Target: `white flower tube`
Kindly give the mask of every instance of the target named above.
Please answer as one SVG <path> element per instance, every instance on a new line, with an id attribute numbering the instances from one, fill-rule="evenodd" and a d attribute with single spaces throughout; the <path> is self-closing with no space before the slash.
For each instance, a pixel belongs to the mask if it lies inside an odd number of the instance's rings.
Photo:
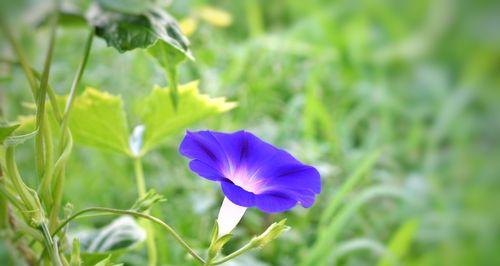
<path id="1" fill-rule="evenodd" d="M 226 197 L 225 197 L 221 206 L 218 216 L 217 221 L 219 229 L 218 234 L 218 238 L 229 233 L 234 229 L 241 219 L 245 212 L 247 208 L 237 205 L 232 202 Z"/>

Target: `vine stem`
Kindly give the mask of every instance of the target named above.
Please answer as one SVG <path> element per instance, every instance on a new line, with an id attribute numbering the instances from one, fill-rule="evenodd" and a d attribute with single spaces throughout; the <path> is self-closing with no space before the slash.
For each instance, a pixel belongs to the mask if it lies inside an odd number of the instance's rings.
<path id="1" fill-rule="evenodd" d="M 179 96 L 178 95 L 178 79 L 177 66 L 175 65 L 170 65 L 168 68 L 167 73 L 167 77 L 170 93 L 171 100 L 175 111 L 176 110 L 177 110 Z"/>
<path id="2" fill-rule="evenodd" d="M 50 221 L 51 228 L 55 228 L 61 205 L 63 191 L 65 180 L 65 165 L 72 148 L 72 138 L 71 133 L 68 127 L 70 112 L 72 108 L 78 85 L 82 77 L 87 64 L 93 40 L 94 30 L 90 30 L 90 31 L 85 44 L 82 60 L 81 60 L 71 86 L 69 94 L 62 117 L 60 130 L 61 130 L 60 138 L 58 146 L 59 158 L 55 165 L 56 170 L 54 171 L 56 180 L 55 181 L 53 199 L 54 197 L 54 203 L 51 210 Z M 52 180 L 46 180 L 45 187 L 50 187 Z"/>
<path id="3" fill-rule="evenodd" d="M 249 242 L 239 249 L 228 255 L 224 257 L 209 264 L 210 265 L 216 265 L 221 264 L 230 260 L 241 255 L 251 249 L 255 248 L 255 244 L 251 241 Z"/>
<path id="4" fill-rule="evenodd" d="M 47 251 L 51 260 L 53 265 L 58 266 L 62 266 L 62 263 L 59 257 L 59 252 L 57 246 L 54 241 L 47 226 L 47 224 L 43 223 L 40 228 L 43 234 Z"/>
<path id="5" fill-rule="evenodd" d="M 44 66 L 36 98 L 37 102 L 36 121 L 36 125 L 38 129 L 38 133 L 35 138 L 36 154 L 36 159 L 37 173 L 39 178 L 42 179 L 45 167 L 45 159 L 46 150 L 53 147 L 44 147 L 44 135 L 46 132 L 44 131 L 45 121 L 45 103 L 47 91 L 48 82 L 55 43 L 57 28 L 59 17 L 59 1 L 55 0 L 54 15 L 51 26 L 50 36 L 48 48 L 45 59 Z"/>
<path id="6" fill-rule="evenodd" d="M 66 226 L 69 222 L 85 213 L 92 212 L 101 212 L 117 214 L 124 215 L 130 215 L 136 217 L 145 219 L 151 221 L 151 222 L 160 226 L 170 233 L 179 244 L 194 258 L 202 265 L 205 263 L 204 259 L 196 253 L 182 237 L 170 226 L 161 220 L 148 214 L 133 211 L 129 210 L 123 210 L 110 208 L 100 207 L 91 207 L 79 211 L 69 217 L 65 220 L 56 228 L 52 234 L 53 237 Z"/>
<path id="7" fill-rule="evenodd" d="M 153 266 L 157 265 L 157 253 L 155 241 L 155 236 L 154 229 L 148 221 L 145 225 L 146 229 L 147 237 L 148 261 L 148 265 Z M 143 169 L 142 161 L 141 157 L 134 157 L 134 167 L 135 173 L 138 192 L 139 198 L 145 197 L 146 192 L 146 187 Z"/>
<path id="8" fill-rule="evenodd" d="M 50 84 L 48 84 L 47 87 L 47 93 L 49 97 L 49 100 L 51 104 L 55 118 L 58 123 L 61 123 L 62 117 L 61 111 L 59 110 L 59 106 L 57 103 L 56 95 L 54 90 Z M 13 60 L 5 58 L 0 58 L 0 62 L 13 65 L 19 65 L 24 72 L 27 77 L 30 76 L 35 76 L 33 77 L 37 80 L 41 80 L 41 74 L 36 70 L 32 67 L 28 66 L 28 70 L 27 73 L 24 69 L 23 64 L 20 59 L 16 60 Z M 17 57 L 25 58 L 21 51 L 21 55 Z M 24 64 L 27 64 L 26 61 Z M 36 87 L 36 82 L 35 85 Z"/>
<path id="9" fill-rule="evenodd" d="M 66 141 L 67 135 L 66 129 L 68 128 L 68 122 L 70 113 L 75 97 L 76 90 L 79 83 L 82 77 L 87 64 L 93 40 L 94 32 L 93 27 L 89 33 L 85 44 L 84 53 L 81 61 L 79 65 L 75 76 L 73 80 L 67 100 L 64 111 L 61 124 L 61 132 L 60 147 L 59 151 L 62 153 Z"/>
<path id="10" fill-rule="evenodd" d="M 0 28 L 2 31 L 17 57 L 20 65 L 29 83 L 33 98 L 35 99 L 36 97 L 37 84 L 34 76 L 23 52 L 21 47 L 16 40 L 13 35 L 8 26 L 4 15 L 0 13 Z"/>

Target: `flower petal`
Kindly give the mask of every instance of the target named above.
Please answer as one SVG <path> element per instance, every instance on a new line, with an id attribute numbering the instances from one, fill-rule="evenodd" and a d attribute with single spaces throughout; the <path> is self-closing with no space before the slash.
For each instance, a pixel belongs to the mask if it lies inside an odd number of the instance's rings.
<path id="1" fill-rule="evenodd" d="M 264 194 L 256 195 L 255 200 L 257 208 L 262 211 L 268 213 L 274 213 L 287 211 L 293 207 L 297 204 L 296 200 L 291 198 L 286 195 L 280 194 L 274 194 L 270 193 L 268 194 Z"/>
<path id="2" fill-rule="evenodd" d="M 212 140 L 213 138 L 208 131 L 190 132 L 188 131 L 185 137 L 181 143 L 179 149 L 180 153 L 185 156 L 191 159 L 197 159 L 217 170 L 220 170 L 224 163 L 225 156 L 223 152 L 218 144 Z"/>
<path id="3" fill-rule="evenodd" d="M 218 181 L 224 179 L 223 175 L 217 170 L 205 163 L 200 160 L 196 159 L 192 160 L 189 164 L 190 169 L 194 172 L 198 174 L 200 176 L 213 181 Z"/>
<path id="4" fill-rule="evenodd" d="M 252 193 L 245 190 L 240 187 L 235 185 L 230 181 L 226 179 L 220 182 L 221 183 L 221 187 L 224 194 L 231 202 L 240 206 L 246 207 L 250 207 L 255 206 L 255 195 Z"/>
<path id="5" fill-rule="evenodd" d="M 321 193 L 321 181 L 319 172 L 313 167 L 303 164 L 287 152 L 263 141 L 249 132 L 241 131 L 230 133 L 225 133 L 209 131 L 200 131 L 198 132 L 188 132 L 181 145 L 180 150 L 181 154 L 194 160 L 190 163 L 190 168 L 199 175 L 210 180 L 220 182 L 223 192 L 228 199 L 239 206 L 248 207 L 256 206 L 261 210 L 267 212 L 276 212 L 288 210 L 298 203 L 307 208 L 315 202 L 315 195 Z"/>
<path id="6" fill-rule="evenodd" d="M 260 171 L 259 175 L 267 177 L 264 190 L 275 190 L 280 188 L 284 189 L 308 191 L 314 194 L 319 194 L 321 191 L 321 181 L 319 172 L 313 167 L 304 164 L 284 165 L 279 165 L 275 166 L 269 165 Z"/>

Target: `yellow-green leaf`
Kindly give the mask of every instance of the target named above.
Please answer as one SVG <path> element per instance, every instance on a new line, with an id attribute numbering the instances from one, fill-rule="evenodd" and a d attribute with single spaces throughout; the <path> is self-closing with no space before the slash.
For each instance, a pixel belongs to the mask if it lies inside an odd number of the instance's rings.
<path id="1" fill-rule="evenodd" d="M 168 89 L 156 87 L 149 95 L 140 101 L 137 110 L 138 115 L 145 127 L 142 153 L 146 152 L 158 145 L 168 137 L 185 129 L 195 123 L 209 116 L 216 114 L 225 112 L 235 107 L 235 103 L 226 101 L 225 98 L 211 98 L 207 95 L 201 94 L 198 89 L 198 82 L 196 81 L 179 86 L 178 105 L 176 111 L 170 99 L 170 93 Z"/>
<path id="2" fill-rule="evenodd" d="M 85 145 L 101 149 L 114 151 L 126 154 L 129 154 L 128 143 L 128 127 L 125 112 L 123 108 L 123 102 L 120 96 L 117 96 L 91 88 L 88 88 L 79 96 L 75 100 L 73 108 L 70 114 L 69 126 L 76 142 Z"/>

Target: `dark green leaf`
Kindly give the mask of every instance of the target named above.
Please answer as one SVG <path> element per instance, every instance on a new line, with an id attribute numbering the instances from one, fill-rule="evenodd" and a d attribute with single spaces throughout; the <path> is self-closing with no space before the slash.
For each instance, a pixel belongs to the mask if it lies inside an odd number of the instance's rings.
<path id="1" fill-rule="evenodd" d="M 100 5 L 94 4 L 90 9 L 87 16 L 89 23 L 95 27 L 96 35 L 104 39 L 108 45 L 114 47 L 121 53 L 138 48 L 147 48 L 159 42 L 170 46 L 178 51 L 184 57 L 192 58 L 189 48 L 189 43 L 187 39 L 181 32 L 174 18 L 160 8 L 149 8 L 138 14 L 128 14 L 107 9 Z"/>

